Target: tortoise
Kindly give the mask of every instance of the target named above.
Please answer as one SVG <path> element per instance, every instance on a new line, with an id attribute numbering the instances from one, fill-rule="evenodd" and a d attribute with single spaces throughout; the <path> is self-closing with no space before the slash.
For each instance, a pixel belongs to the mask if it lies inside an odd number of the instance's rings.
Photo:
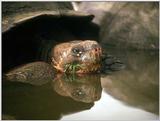
<path id="1" fill-rule="evenodd" d="M 122 69 L 124 67 L 123 63 L 116 59 L 109 56 L 102 55 L 102 49 L 100 45 L 95 41 L 91 40 L 84 40 L 86 41 L 78 40 L 74 40 L 76 41 L 72 41 L 59 44 L 52 48 L 51 53 L 51 62 L 50 64 L 46 62 L 40 61 L 34 62 L 27 64 L 25 64 L 10 71 L 5 74 L 5 78 L 8 80 L 19 80 L 23 81 L 36 79 L 41 78 L 53 78 L 56 73 L 67 73 L 71 74 L 80 73 L 84 74 L 91 73 L 105 73 L 105 69 L 116 70 Z M 115 69 L 113 65 L 117 66 Z"/>
<path id="2" fill-rule="evenodd" d="M 3 33 L 2 38 L 3 65 L 4 79 L 7 80 L 17 80 L 23 82 L 28 82 L 36 84 L 41 84 L 41 79 L 43 84 L 45 80 L 54 78 L 57 72 L 66 73 L 97 73 L 106 72 L 106 70 L 119 70 L 125 66 L 118 60 L 113 57 L 104 55 L 101 47 L 98 43 L 98 36 L 99 28 L 96 24 L 92 23 L 93 15 L 86 13 L 82 13 L 71 10 L 56 11 L 47 9 L 42 7 L 44 3 L 39 4 L 40 7 L 37 10 L 35 7 L 35 3 L 23 3 L 20 10 L 15 7 L 5 7 L 7 6 L 11 6 L 13 3 L 4 3 L 3 1 L 2 6 L 2 28 Z M 31 6 L 30 10 L 29 7 L 26 10 L 26 6 Z M 21 3 L 14 3 L 18 6 Z M 20 11 L 21 15 L 18 15 Z M 6 9 L 9 8 L 8 12 Z M 12 69 L 9 71 L 7 70 Z"/>

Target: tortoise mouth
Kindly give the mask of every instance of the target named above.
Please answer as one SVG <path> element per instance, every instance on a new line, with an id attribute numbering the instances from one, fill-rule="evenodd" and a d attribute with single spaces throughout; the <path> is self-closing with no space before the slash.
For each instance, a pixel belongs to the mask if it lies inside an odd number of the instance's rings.
<path id="1" fill-rule="evenodd" d="M 102 50 L 100 46 L 96 47 L 87 52 L 84 56 L 81 57 L 81 62 L 80 60 L 81 66 L 82 68 L 77 71 L 77 73 L 85 73 L 98 72 L 100 68 L 101 64 Z"/>

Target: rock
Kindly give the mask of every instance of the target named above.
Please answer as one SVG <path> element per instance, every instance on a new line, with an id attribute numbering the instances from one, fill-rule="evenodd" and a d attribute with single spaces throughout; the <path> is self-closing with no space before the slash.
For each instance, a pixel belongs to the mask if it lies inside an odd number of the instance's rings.
<path id="1" fill-rule="evenodd" d="M 100 32 L 100 40 L 102 45 L 109 47 L 111 47 L 123 49 L 158 49 L 159 47 L 159 3 L 157 2 L 143 2 L 139 3 L 135 2 L 80 2 L 77 6 L 78 11 L 85 11 L 94 15 L 96 17 L 92 20 L 99 25 L 101 29 Z"/>

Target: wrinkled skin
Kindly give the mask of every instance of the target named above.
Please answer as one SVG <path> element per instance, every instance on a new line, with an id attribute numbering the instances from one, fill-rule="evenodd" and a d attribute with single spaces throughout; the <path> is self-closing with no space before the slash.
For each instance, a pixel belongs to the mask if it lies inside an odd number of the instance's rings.
<path id="1" fill-rule="evenodd" d="M 40 62 L 41 61 L 37 62 L 34 62 L 20 66 L 16 68 L 11 70 L 7 73 L 4 75 L 3 76 L 3 77 L 5 80 L 14 81 L 25 83 L 28 83 L 34 85 L 43 85 L 43 84 L 48 82 L 49 81 L 53 80 L 54 75 L 55 77 L 55 72 L 53 67 L 49 64 L 44 62 Z"/>
<path id="2" fill-rule="evenodd" d="M 78 41 L 73 41 L 65 43 L 59 44 L 53 48 L 52 53 L 52 64 L 57 70 L 61 72 L 72 73 L 89 73 L 96 72 L 100 71 L 102 54 L 102 50 L 100 45 L 95 41 L 91 40 L 84 40 L 86 41 L 76 40 Z"/>

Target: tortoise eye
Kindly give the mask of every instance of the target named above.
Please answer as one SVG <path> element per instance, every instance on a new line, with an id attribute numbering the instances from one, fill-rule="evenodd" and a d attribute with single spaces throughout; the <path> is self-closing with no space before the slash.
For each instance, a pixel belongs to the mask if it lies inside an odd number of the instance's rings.
<path id="1" fill-rule="evenodd" d="M 72 48 L 73 55 L 74 54 L 76 55 L 79 56 L 84 52 L 84 48 L 81 46 L 76 47 Z"/>
<path id="2" fill-rule="evenodd" d="M 81 50 L 78 48 L 74 48 L 72 49 L 73 53 L 78 54 Z"/>

